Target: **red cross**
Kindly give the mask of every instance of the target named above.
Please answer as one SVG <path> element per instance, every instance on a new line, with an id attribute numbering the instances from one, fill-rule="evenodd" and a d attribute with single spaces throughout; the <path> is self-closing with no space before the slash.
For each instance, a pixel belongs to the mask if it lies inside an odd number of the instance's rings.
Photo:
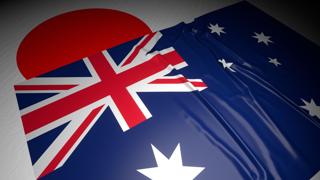
<path id="1" fill-rule="evenodd" d="M 163 55 L 157 54 L 149 60 L 143 63 L 117 74 L 111 66 L 104 55 L 100 52 L 89 57 L 88 58 L 95 69 L 101 81 L 95 84 L 77 92 L 39 108 L 22 116 L 22 120 L 26 134 L 27 134 L 52 122 L 88 105 L 108 96 L 111 96 L 113 100 L 129 127 L 130 128 L 142 122 L 147 119 L 126 88 L 133 84 L 151 76 L 165 69 L 170 65 L 174 66 L 183 62 L 183 60 L 176 51 L 172 51 Z"/>

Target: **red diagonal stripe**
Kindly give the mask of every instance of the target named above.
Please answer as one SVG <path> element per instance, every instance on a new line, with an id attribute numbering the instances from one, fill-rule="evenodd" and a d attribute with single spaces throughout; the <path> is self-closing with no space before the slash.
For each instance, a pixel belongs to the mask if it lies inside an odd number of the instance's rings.
<path id="1" fill-rule="evenodd" d="M 154 33 L 147 35 L 147 37 L 141 42 L 142 43 L 138 45 L 131 54 L 125 61 L 122 66 L 124 66 L 131 63 L 133 60 L 138 54 L 141 49 L 154 37 L 155 33 Z"/>
<path id="2" fill-rule="evenodd" d="M 39 177 L 40 178 L 51 172 L 55 170 L 55 169 L 61 161 L 69 151 L 83 133 L 90 124 L 94 119 L 99 112 L 103 106 L 100 106 L 91 111 L 90 113 L 84 121 L 75 132 L 69 139 L 66 143 L 60 150 L 57 154 L 45 169 L 41 174 Z"/>
<path id="3" fill-rule="evenodd" d="M 196 87 L 207 87 L 207 85 L 203 82 L 191 82 L 192 85 Z"/>
<path id="4" fill-rule="evenodd" d="M 110 87 L 114 82 L 98 82 L 95 84 L 84 89 L 69 95 L 63 98 L 41 107 L 33 111 L 23 115 L 22 118 L 23 126 L 26 134 L 27 134 L 54 121 L 82 108 L 107 96 L 110 95 Z M 101 53 L 96 53 L 98 54 L 92 56 L 92 59 L 97 59 L 91 62 L 99 76 L 105 78 L 110 78 L 110 80 L 116 80 L 115 74 L 112 68 L 108 63 Z M 110 84 L 106 87 L 106 83 Z"/>
<path id="5" fill-rule="evenodd" d="M 184 61 L 180 55 L 175 51 L 172 51 L 162 55 L 160 54 L 155 55 L 153 58 L 135 67 L 127 70 L 125 72 L 121 73 L 118 74 L 120 80 L 121 79 L 125 84 L 129 85 L 133 84 L 148 77 L 165 69 L 169 66 L 174 66 L 184 62 Z"/>

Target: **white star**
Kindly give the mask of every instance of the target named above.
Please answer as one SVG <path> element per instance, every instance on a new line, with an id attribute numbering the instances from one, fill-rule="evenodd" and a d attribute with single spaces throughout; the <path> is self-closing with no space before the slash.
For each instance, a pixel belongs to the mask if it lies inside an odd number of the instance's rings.
<path id="1" fill-rule="evenodd" d="M 226 62 L 225 59 L 219 59 L 218 62 L 220 62 L 223 66 L 224 69 L 226 69 L 226 68 L 230 70 L 232 72 L 237 72 L 230 67 L 234 64 L 230 62 Z"/>
<path id="2" fill-rule="evenodd" d="M 300 106 L 301 108 L 306 109 L 309 113 L 309 115 L 313 117 L 314 116 L 316 116 L 319 120 L 320 118 L 320 106 L 316 105 L 316 104 L 312 98 L 310 102 L 310 103 L 303 99 L 301 99 L 305 105 L 304 106 Z"/>
<path id="3" fill-rule="evenodd" d="M 183 166 L 182 161 L 181 154 L 180 145 L 179 143 L 169 159 L 160 152 L 157 148 L 152 145 L 151 145 L 158 167 L 149 168 L 143 169 L 138 169 L 137 171 L 144 175 L 153 180 L 192 180 L 202 172 L 205 168 L 201 167 Z"/>
<path id="4" fill-rule="evenodd" d="M 262 32 L 259 34 L 255 32 L 254 33 L 255 35 L 251 37 L 258 39 L 256 40 L 258 40 L 258 44 L 259 43 L 263 42 L 264 44 L 268 45 L 268 43 L 272 43 L 274 42 L 270 40 L 271 36 L 267 36 L 263 34 L 265 33 Z"/>
<path id="5" fill-rule="evenodd" d="M 280 65 L 282 65 L 278 60 L 277 58 L 270 58 L 269 56 L 269 63 L 271 63 L 275 65 L 276 67 Z"/>
<path id="6" fill-rule="evenodd" d="M 221 27 L 217 24 L 213 25 L 210 23 L 208 27 L 211 31 L 211 33 L 217 33 L 220 37 L 221 34 L 219 33 L 227 33 L 223 30 L 224 28 L 225 27 Z"/>

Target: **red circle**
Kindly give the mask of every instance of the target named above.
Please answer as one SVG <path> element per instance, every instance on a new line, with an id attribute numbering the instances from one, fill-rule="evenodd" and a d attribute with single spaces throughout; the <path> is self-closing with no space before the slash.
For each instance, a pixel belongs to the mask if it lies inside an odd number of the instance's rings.
<path id="1" fill-rule="evenodd" d="M 101 50 L 109 48 L 151 32 L 150 28 L 141 20 L 129 14 L 120 11 L 108 9 L 85 9 L 70 12 L 59 15 L 49 19 L 34 28 L 23 40 L 18 48 L 17 57 L 17 61 L 18 67 L 23 76 L 28 79 L 47 72 L 80 59 Z"/>

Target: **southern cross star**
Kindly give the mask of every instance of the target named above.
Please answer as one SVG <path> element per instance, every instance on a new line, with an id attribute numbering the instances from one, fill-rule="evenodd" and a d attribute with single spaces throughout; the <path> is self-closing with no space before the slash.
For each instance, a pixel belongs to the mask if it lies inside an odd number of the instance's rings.
<path id="1" fill-rule="evenodd" d="M 311 117 L 316 116 L 319 120 L 320 118 L 320 106 L 316 105 L 316 104 L 312 98 L 310 102 L 309 102 L 303 99 L 301 99 L 305 105 L 301 106 L 300 107 L 308 111 L 310 116 L 313 116 Z"/>
<path id="2" fill-rule="evenodd" d="M 230 62 L 226 62 L 225 59 L 219 59 L 218 62 L 220 62 L 223 66 L 224 69 L 226 69 L 226 68 L 230 70 L 232 72 L 237 72 L 235 70 L 230 67 L 234 64 Z"/>
<path id="3" fill-rule="evenodd" d="M 210 23 L 208 27 L 211 31 L 212 34 L 215 33 L 220 36 L 222 32 L 223 33 L 227 33 L 223 30 L 224 28 L 225 27 L 221 27 L 217 24 L 214 25 Z"/>
<path id="4" fill-rule="evenodd" d="M 265 43 L 263 44 L 268 45 L 269 43 L 273 43 L 274 42 L 270 40 L 271 36 L 268 36 L 264 35 L 264 33 L 263 32 L 259 33 L 254 32 L 255 35 L 251 37 L 258 39 L 257 40 L 257 42 L 260 43 Z"/>
<path id="5" fill-rule="evenodd" d="M 153 180 L 192 180 L 200 174 L 205 168 L 201 167 L 183 166 L 180 147 L 180 144 L 178 144 L 173 153 L 169 159 L 160 152 L 157 148 L 152 145 L 151 144 L 155 159 L 158 167 L 147 168 L 145 169 L 138 169 L 137 171 L 149 178 Z"/>
<path id="6" fill-rule="evenodd" d="M 278 60 L 277 58 L 269 58 L 269 63 L 271 63 L 275 65 L 277 67 L 280 65 L 282 65 Z"/>

